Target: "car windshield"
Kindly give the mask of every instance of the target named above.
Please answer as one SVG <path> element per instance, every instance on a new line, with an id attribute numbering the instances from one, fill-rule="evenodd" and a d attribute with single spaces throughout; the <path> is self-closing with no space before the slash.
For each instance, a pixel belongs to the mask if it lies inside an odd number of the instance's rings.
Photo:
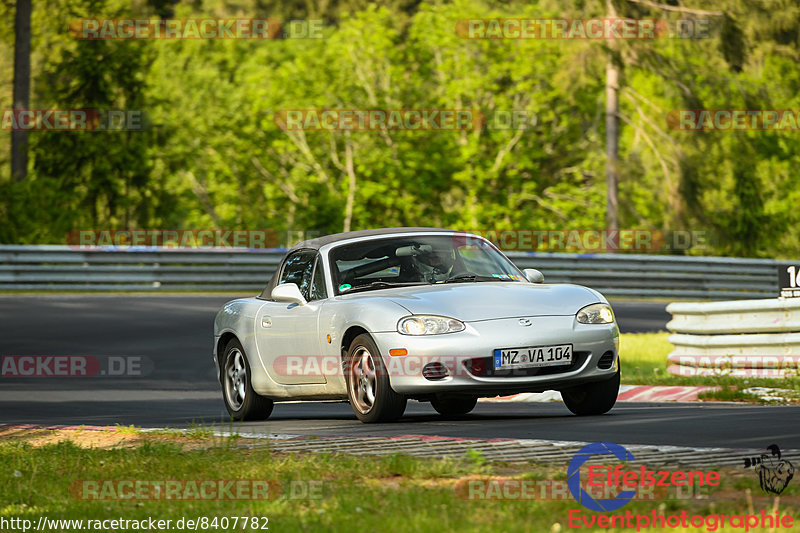
<path id="1" fill-rule="evenodd" d="M 487 241 L 477 237 L 456 234 L 451 235 L 397 237 L 359 242 L 336 247 L 329 254 L 332 275 L 336 294 L 398 286 L 443 283 L 496 281 L 511 282 L 524 281 L 524 275 L 504 256 Z"/>

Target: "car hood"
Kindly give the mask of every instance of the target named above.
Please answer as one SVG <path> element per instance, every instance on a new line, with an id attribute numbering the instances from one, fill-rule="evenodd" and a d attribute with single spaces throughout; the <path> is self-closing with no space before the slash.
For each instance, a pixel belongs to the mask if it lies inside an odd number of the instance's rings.
<path id="1" fill-rule="evenodd" d="M 383 296 L 407 309 L 413 314 L 432 314 L 452 317 L 466 322 L 513 317 L 534 316 L 575 315 L 579 309 L 589 304 L 605 301 L 597 293 L 581 286 L 565 284 L 535 284 L 520 282 L 476 282 L 417 286 L 399 289 L 382 290 Z"/>

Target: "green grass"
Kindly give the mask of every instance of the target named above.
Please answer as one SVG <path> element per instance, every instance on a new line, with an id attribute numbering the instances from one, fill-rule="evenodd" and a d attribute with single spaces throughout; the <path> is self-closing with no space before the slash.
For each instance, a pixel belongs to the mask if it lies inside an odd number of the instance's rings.
<path id="1" fill-rule="evenodd" d="M 190 426 L 186 432 L 186 436 L 190 438 L 199 439 L 208 439 L 212 437 L 214 433 L 214 429 L 202 422 L 199 423 L 192 419 Z"/>
<path id="2" fill-rule="evenodd" d="M 740 389 L 737 387 L 727 387 L 722 389 L 705 391 L 698 394 L 698 399 L 703 400 L 725 401 L 734 402 L 740 402 L 761 403 L 761 400 L 759 396 Z"/>
<path id="3" fill-rule="evenodd" d="M 519 465 L 515 466 L 488 462 L 474 453 L 464 461 L 411 458 L 403 455 L 381 457 L 315 454 L 272 454 L 268 449 L 245 450 L 230 446 L 198 450 L 184 449 L 179 442 L 159 442 L 157 436 L 145 436 L 145 443 L 133 449 L 84 449 L 66 441 L 37 448 L 23 442 L 0 442 L 0 518 L 23 517 L 35 521 L 44 514 L 49 518 L 98 519 L 122 518 L 138 520 L 149 517 L 174 520 L 197 517 L 250 516 L 268 517 L 270 531 L 400 531 L 429 532 L 466 531 L 543 532 L 567 530 L 567 512 L 581 507 L 574 501 L 510 500 L 475 501 L 462 498 L 453 487 L 458 480 L 487 476 L 511 476 L 523 479 L 564 479 L 566 466 Z M 312 480 L 322 482 L 319 498 L 289 498 L 285 492 L 275 500 L 246 501 L 89 501 L 72 497 L 68 487 L 77 480 L 165 480 L 236 479 L 276 480 L 285 487 Z M 693 513 L 742 513 L 747 507 L 746 490 L 753 492 L 756 511 L 771 508 L 775 500 L 760 493 L 755 474 L 741 470 L 724 475 L 720 495 L 698 500 L 634 502 L 624 508 L 633 512 L 684 510 Z M 800 485 L 790 485 L 781 497 L 780 510 L 796 516 Z"/>
<path id="4" fill-rule="evenodd" d="M 665 332 L 657 333 L 629 333 L 620 335 L 620 356 L 622 368 L 622 380 L 625 384 L 648 385 L 680 385 L 719 386 L 724 390 L 704 393 L 701 398 L 728 401 L 760 401 L 757 396 L 743 392 L 742 389 L 753 387 L 779 388 L 787 390 L 786 396 L 792 401 L 800 401 L 800 379 L 787 377 L 778 379 L 760 378 L 734 378 L 722 376 L 706 377 L 688 377 L 674 376 L 667 373 L 668 362 L 667 357 L 674 347 L 667 341 L 669 334 Z"/>
<path id="5" fill-rule="evenodd" d="M 644 380 L 650 381 L 665 377 L 667 365 L 667 356 L 673 349 L 672 345 L 667 341 L 668 333 L 629 333 L 620 335 L 620 355 L 623 379 L 626 383 L 645 384 Z"/>

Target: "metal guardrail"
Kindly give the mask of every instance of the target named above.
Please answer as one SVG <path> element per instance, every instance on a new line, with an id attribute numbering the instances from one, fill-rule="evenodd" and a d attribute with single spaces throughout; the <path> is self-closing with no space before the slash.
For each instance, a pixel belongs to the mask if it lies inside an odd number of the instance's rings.
<path id="1" fill-rule="evenodd" d="M 260 291 L 267 284 L 286 250 L 268 249 L 255 251 L 231 249 L 225 250 L 211 250 L 176 248 L 172 249 L 120 250 L 113 249 L 77 250 L 67 246 L 50 245 L 34 246 L 0 246 L 0 290 L 22 290 L 57 291 L 62 290 L 101 291 Z"/>
<path id="2" fill-rule="evenodd" d="M 685 302 L 668 304 L 667 309 L 674 317 L 666 326 L 671 333 L 667 340 L 675 346 L 668 358 L 672 364 L 667 368 L 669 373 L 682 376 L 705 375 L 716 375 L 770 377 L 797 376 L 800 369 L 800 299 L 775 299 L 693 303 Z"/>
<path id="3" fill-rule="evenodd" d="M 36 246 L 2 245 L 0 249 L 0 290 L 37 291 L 79 290 L 84 291 L 260 291 L 270 278 L 285 251 L 281 249 L 246 250 L 242 249 L 209 250 L 184 248 L 129 250 L 108 249 L 80 250 L 67 246 L 49 245 Z M 678 299 L 733 299 L 770 297 L 778 293 L 776 269 L 778 262 L 771 260 L 616 254 L 525 253 L 511 251 L 507 256 L 521 268 L 537 268 L 544 273 L 546 282 L 575 283 L 595 288 L 607 296 L 628 297 L 658 297 Z"/>
<path id="4" fill-rule="evenodd" d="M 574 283 L 595 288 L 607 296 L 644 297 L 654 297 L 707 300 L 746 299 L 771 297 L 778 294 L 777 270 L 778 262 L 774 260 L 707 257 L 663 256 L 635 254 L 507 253 L 508 257 L 520 268 L 537 268 L 543 272 L 547 282 Z"/>

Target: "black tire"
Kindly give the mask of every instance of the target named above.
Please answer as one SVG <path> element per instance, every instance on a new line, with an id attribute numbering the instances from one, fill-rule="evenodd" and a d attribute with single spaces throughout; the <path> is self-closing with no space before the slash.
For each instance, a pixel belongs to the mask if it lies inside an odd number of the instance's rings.
<path id="1" fill-rule="evenodd" d="M 226 345 L 222 361 L 222 389 L 224 403 L 232 419 L 239 421 L 252 420 L 263 420 L 269 417 L 273 409 L 273 401 L 257 394 L 252 388 L 251 379 L 252 374 L 246 354 L 238 339 L 233 339 Z M 241 397 L 243 391 L 244 397 Z"/>
<path id="2" fill-rule="evenodd" d="M 361 334 L 352 341 L 345 357 L 344 365 L 348 396 L 351 407 L 358 419 L 365 423 L 391 422 L 400 418 L 404 413 L 408 398 L 395 392 L 391 387 L 387 369 L 376 345 L 371 337 L 367 334 Z"/>
<path id="3" fill-rule="evenodd" d="M 437 412 L 445 416 L 457 416 L 464 415 L 472 411 L 475 407 L 477 403 L 478 397 L 473 395 L 436 395 L 431 401 L 432 406 Z"/>
<path id="4" fill-rule="evenodd" d="M 567 389 L 560 391 L 565 404 L 570 411 L 576 415 L 581 416 L 592 416 L 604 414 L 611 410 L 615 403 L 619 392 L 620 380 L 620 371 L 618 370 L 612 378 L 602 381 L 590 383 Z"/>

